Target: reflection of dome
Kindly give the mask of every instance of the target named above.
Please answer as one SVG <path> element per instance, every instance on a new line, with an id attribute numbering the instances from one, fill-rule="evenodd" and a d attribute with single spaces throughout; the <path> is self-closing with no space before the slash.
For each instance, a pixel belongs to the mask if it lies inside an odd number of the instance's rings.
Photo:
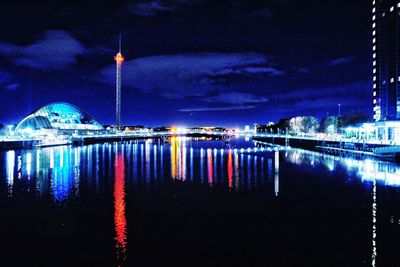
<path id="1" fill-rule="evenodd" d="M 17 125 L 16 130 L 18 132 L 22 132 L 25 130 L 33 131 L 49 129 L 57 130 L 66 132 L 73 131 L 99 131 L 103 130 L 102 125 L 86 112 L 76 106 L 66 103 L 51 103 L 35 111 L 24 119 Z"/>

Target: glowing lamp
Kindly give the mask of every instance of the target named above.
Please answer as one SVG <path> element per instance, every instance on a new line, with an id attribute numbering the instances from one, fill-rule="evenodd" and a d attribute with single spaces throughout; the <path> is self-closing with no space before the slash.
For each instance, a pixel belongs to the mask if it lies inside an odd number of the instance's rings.
<path id="1" fill-rule="evenodd" d="M 114 57 L 115 61 L 119 64 L 122 64 L 124 62 L 124 58 L 121 53 L 119 53 Z"/>

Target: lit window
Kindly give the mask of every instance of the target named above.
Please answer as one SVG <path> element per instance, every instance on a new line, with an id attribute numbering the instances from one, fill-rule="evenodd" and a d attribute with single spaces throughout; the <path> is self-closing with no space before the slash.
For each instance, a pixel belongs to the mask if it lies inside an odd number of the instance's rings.
<path id="1" fill-rule="evenodd" d="M 385 17 L 385 12 L 383 12 L 382 15 L 382 17 Z"/>
<path id="2" fill-rule="evenodd" d="M 398 2 L 397 7 L 400 8 L 400 3 L 399 4 Z"/>
<path id="3" fill-rule="evenodd" d="M 376 104 L 376 99 L 375 100 L 374 98 L 373 103 Z"/>
<path id="4" fill-rule="evenodd" d="M 376 66 L 376 61 L 373 61 L 373 66 Z"/>
<path id="5" fill-rule="evenodd" d="M 398 80 L 400 83 L 400 77 L 399 75 Z"/>
<path id="6" fill-rule="evenodd" d="M 376 23 L 373 23 L 372 27 L 375 28 L 376 27 Z"/>
<path id="7" fill-rule="evenodd" d="M 382 83 L 384 86 L 386 84 L 386 80 L 385 79 Z"/>
<path id="8" fill-rule="evenodd" d="M 375 7 L 372 9 L 372 13 L 375 13 L 376 10 Z"/>
<path id="9" fill-rule="evenodd" d="M 373 43 L 376 43 L 376 38 L 373 38 Z"/>
<path id="10" fill-rule="evenodd" d="M 377 50 L 376 49 L 376 46 L 373 46 L 373 51 Z"/>
<path id="11" fill-rule="evenodd" d="M 373 58 L 376 58 L 376 53 L 373 53 Z"/>
<path id="12" fill-rule="evenodd" d="M 374 37 L 376 35 L 376 31 L 374 30 L 372 34 Z"/>
<path id="13" fill-rule="evenodd" d="M 375 0 L 373 0 L 373 5 L 375 5 Z"/>
<path id="14" fill-rule="evenodd" d="M 373 79 L 373 81 L 376 81 L 376 76 L 374 76 Z"/>
<path id="15" fill-rule="evenodd" d="M 372 18 L 374 21 L 376 18 L 374 14 Z"/>
<path id="16" fill-rule="evenodd" d="M 376 89 L 377 85 L 375 84 L 373 84 L 373 88 Z"/>
<path id="17" fill-rule="evenodd" d="M 391 78 L 390 82 L 393 83 L 394 83 L 395 79 L 393 78 Z"/>
<path id="18" fill-rule="evenodd" d="M 376 72 L 376 68 L 374 68 L 373 71 L 374 75 Z"/>
<path id="19" fill-rule="evenodd" d="M 376 96 L 376 91 L 374 91 L 373 94 L 373 96 Z"/>
<path id="20" fill-rule="evenodd" d="M 390 12 L 393 12 L 394 11 L 394 7 L 393 5 L 390 9 Z"/>

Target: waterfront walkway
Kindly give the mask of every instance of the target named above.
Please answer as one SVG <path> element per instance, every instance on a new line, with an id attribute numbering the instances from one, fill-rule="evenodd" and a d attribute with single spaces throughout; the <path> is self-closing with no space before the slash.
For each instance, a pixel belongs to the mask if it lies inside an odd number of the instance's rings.
<path id="1" fill-rule="evenodd" d="M 320 136 L 301 136 L 279 135 L 244 133 L 239 136 L 245 136 L 256 141 L 280 146 L 322 151 L 330 153 L 350 153 L 359 155 L 396 158 L 400 153 L 400 146 L 396 146 L 392 143 L 374 140 L 363 140 L 338 137 Z M 27 149 L 37 147 L 65 145 L 80 145 L 100 143 L 128 141 L 132 140 L 158 138 L 165 140 L 172 136 L 203 137 L 211 137 L 230 138 L 236 135 L 223 132 L 210 132 L 188 131 L 179 133 L 167 132 L 138 132 L 96 135 L 77 135 L 62 139 L 45 140 L 38 138 L 28 138 L 14 137 L 0 138 L 0 149 L 6 150 L 11 149 Z"/>

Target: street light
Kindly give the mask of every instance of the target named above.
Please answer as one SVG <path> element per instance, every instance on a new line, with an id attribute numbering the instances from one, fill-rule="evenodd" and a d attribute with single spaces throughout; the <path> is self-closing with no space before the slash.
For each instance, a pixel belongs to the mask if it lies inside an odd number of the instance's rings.
<path id="1" fill-rule="evenodd" d="M 339 135 L 340 131 L 340 130 L 342 126 L 341 121 L 341 105 L 339 102 L 338 107 L 338 115 L 337 122 L 338 120 L 337 125 L 338 123 L 337 127 L 337 131 Z"/>
<path id="2" fill-rule="evenodd" d="M 11 130 L 14 128 L 14 125 L 9 125 L 7 126 L 8 130 L 9 136 L 13 136 L 14 134 L 15 133 Z"/>

